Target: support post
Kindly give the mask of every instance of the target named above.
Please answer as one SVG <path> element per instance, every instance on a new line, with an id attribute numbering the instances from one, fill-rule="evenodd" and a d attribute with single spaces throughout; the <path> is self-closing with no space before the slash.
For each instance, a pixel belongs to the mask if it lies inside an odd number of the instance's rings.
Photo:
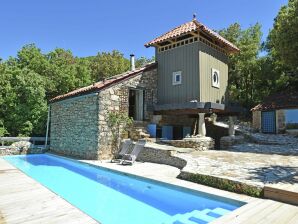
<path id="1" fill-rule="evenodd" d="M 206 135 L 205 119 L 205 113 L 199 113 L 198 131 L 199 131 L 198 135 L 201 136 L 205 137 Z"/>
<path id="2" fill-rule="evenodd" d="M 234 117 L 233 116 L 229 116 L 229 136 L 235 136 L 235 132 L 234 121 Z"/>
<path id="3" fill-rule="evenodd" d="M 49 128 L 50 116 L 50 109 L 51 109 L 49 105 L 48 110 L 48 114 L 47 121 L 46 132 L 45 147 L 45 151 L 47 149 L 48 135 Z"/>

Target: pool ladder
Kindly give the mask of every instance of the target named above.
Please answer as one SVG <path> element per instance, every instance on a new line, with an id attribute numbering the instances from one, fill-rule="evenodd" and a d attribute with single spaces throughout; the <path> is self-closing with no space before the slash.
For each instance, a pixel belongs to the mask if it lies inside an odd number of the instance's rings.
<path id="1" fill-rule="evenodd" d="M 177 214 L 173 216 L 169 219 L 162 223 L 165 224 L 206 224 L 222 216 L 231 212 L 231 211 L 221 208 L 216 208 L 212 210 L 210 209 L 206 209 L 199 211 L 200 210 L 195 210 L 191 212 L 183 214 Z"/>

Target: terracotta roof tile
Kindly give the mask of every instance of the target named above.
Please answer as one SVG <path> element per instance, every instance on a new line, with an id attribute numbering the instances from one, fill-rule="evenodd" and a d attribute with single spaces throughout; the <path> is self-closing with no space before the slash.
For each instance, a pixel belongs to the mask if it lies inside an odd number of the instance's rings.
<path id="1" fill-rule="evenodd" d="M 154 45 L 155 44 L 160 43 L 166 40 L 171 39 L 190 32 L 200 30 L 208 34 L 228 47 L 231 52 L 238 52 L 239 50 L 236 46 L 215 32 L 211 29 L 196 20 L 191 21 L 183 24 L 160 36 L 145 44 L 146 48 Z"/>
<path id="2" fill-rule="evenodd" d="M 65 94 L 61 95 L 55 97 L 50 100 L 51 103 L 54 102 L 62 100 L 67 98 L 71 98 L 77 96 L 99 91 L 109 86 L 135 76 L 144 71 L 153 68 L 158 64 L 154 62 L 155 63 L 150 63 L 143 67 L 135 70 L 134 71 L 130 71 L 111 77 L 110 78 L 103 81 L 97 82 L 91 85 L 74 90 Z"/>
<path id="3" fill-rule="evenodd" d="M 257 105 L 253 108 L 252 107 L 251 111 L 265 111 L 279 109 L 285 109 L 298 108 L 298 92 L 294 92 L 288 93 L 282 92 L 284 93 L 278 93 L 271 95 L 266 98 L 265 98 L 263 102 Z"/>

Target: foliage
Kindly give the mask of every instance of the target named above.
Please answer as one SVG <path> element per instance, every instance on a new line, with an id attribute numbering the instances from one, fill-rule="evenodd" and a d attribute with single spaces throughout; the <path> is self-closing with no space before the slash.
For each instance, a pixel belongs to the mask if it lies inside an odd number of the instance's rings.
<path id="1" fill-rule="evenodd" d="M 229 191 L 238 193 L 242 193 L 255 197 L 262 197 L 263 195 L 263 189 L 261 188 L 256 187 L 247 185 L 243 183 L 236 182 L 231 180 L 219 178 L 217 177 L 199 174 L 195 174 L 181 173 L 179 177 L 179 178 L 191 181 L 197 183 Z"/>
<path id="2" fill-rule="evenodd" d="M 47 53 L 42 53 L 40 49 L 33 44 L 28 44 L 21 49 L 15 58 L 11 57 L 6 61 L 0 60 L 0 119 L 2 123 L 0 130 L 2 134 L 8 133 L 12 136 L 45 135 L 48 101 L 54 97 L 84 86 L 89 85 L 96 81 L 127 71 L 129 68 L 129 60 L 124 58 L 123 54 L 117 51 L 99 53 L 94 57 L 79 58 L 74 56 L 71 51 L 59 48 Z M 144 61 L 148 61 L 144 57 Z"/>
<path id="3" fill-rule="evenodd" d="M 0 119 L 0 137 L 2 137 L 8 134 L 9 134 L 4 126 L 2 119 L 1 121 Z"/>
<path id="4" fill-rule="evenodd" d="M 153 55 L 153 57 L 149 59 L 145 57 L 141 57 L 136 60 L 135 64 L 136 68 L 139 68 L 144 66 L 149 63 L 151 63 L 155 61 L 155 57 Z"/>
<path id="5" fill-rule="evenodd" d="M 275 19 L 273 29 L 270 31 L 266 45 L 268 51 L 270 55 L 275 61 L 275 67 L 279 68 L 281 73 L 284 73 L 284 76 L 287 76 L 288 81 L 287 83 L 287 87 L 293 89 L 298 89 L 298 26 L 298 0 L 289 0 L 288 5 L 282 7 L 279 12 Z"/>
<path id="6" fill-rule="evenodd" d="M 111 51 L 113 52 L 106 52 L 98 53 L 96 57 L 91 58 L 91 62 L 92 76 L 93 80 L 97 81 L 102 80 L 111 76 L 119 74 L 125 71 L 129 70 L 130 64 L 129 60 L 125 58 L 124 58 L 123 54 L 116 50 Z"/>
<path id="7" fill-rule="evenodd" d="M 229 90 L 228 94 L 230 99 L 239 103 L 246 108 L 250 108 L 255 103 L 257 95 L 259 96 L 255 87 L 255 83 L 260 77 L 256 76 L 259 72 L 261 67 L 258 59 L 258 55 L 261 48 L 261 27 L 258 23 L 252 26 L 247 29 L 243 30 L 238 23 L 234 23 L 226 29 L 219 31 L 221 35 L 232 42 L 240 49 L 240 53 L 229 56 Z"/>
<path id="8" fill-rule="evenodd" d="M 44 128 L 43 124 L 44 120 L 46 114 L 47 106 L 45 99 L 45 91 L 43 85 L 43 79 L 37 74 L 27 69 L 22 70 L 18 68 L 9 68 L 6 72 L 5 77 L 9 84 L 7 88 L 1 89 L 2 95 L 4 95 L 3 100 L 4 101 L 1 107 L 1 117 L 3 117 L 4 123 L 8 130 L 10 134 L 14 136 L 35 133 L 41 133 Z"/>
<path id="9" fill-rule="evenodd" d="M 127 128 L 131 126 L 133 122 L 133 118 L 129 117 L 127 113 L 123 113 L 122 111 L 115 110 L 113 111 L 108 111 L 107 123 L 110 129 L 112 136 L 112 144 L 113 148 L 112 151 L 114 155 L 119 151 L 120 140 L 122 135 L 127 129 Z"/>

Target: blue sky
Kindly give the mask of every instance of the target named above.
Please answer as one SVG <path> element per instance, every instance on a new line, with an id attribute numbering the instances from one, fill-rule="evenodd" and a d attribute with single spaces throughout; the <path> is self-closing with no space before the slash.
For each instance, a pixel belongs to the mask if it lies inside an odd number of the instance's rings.
<path id="1" fill-rule="evenodd" d="M 69 49 L 77 56 L 86 56 L 95 55 L 99 51 L 110 51 L 114 49 L 120 50 L 127 58 L 130 53 L 134 53 L 138 57 L 142 56 L 151 57 L 154 53 L 153 48 L 145 49 L 144 44 L 159 35 L 178 25 L 191 20 L 193 12 L 197 14 L 198 20 L 213 29 L 222 29 L 235 22 L 239 23 L 245 28 L 257 22 L 261 23 L 263 34 L 265 39 L 276 15 L 281 6 L 287 4 L 287 0 L 189 0 L 185 1 L 171 0 L 152 0 L 148 1 L 132 0 L 119 1 L 113 0 L 106 1 L 94 0 L 2 0 L 0 7 L 0 21 L 1 25 L 0 40 L 0 58 L 6 59 L 10 56 L 15 56 L 18 50 L 25 44 L 34 43 L 45 53 L 57 47 Z"/>

